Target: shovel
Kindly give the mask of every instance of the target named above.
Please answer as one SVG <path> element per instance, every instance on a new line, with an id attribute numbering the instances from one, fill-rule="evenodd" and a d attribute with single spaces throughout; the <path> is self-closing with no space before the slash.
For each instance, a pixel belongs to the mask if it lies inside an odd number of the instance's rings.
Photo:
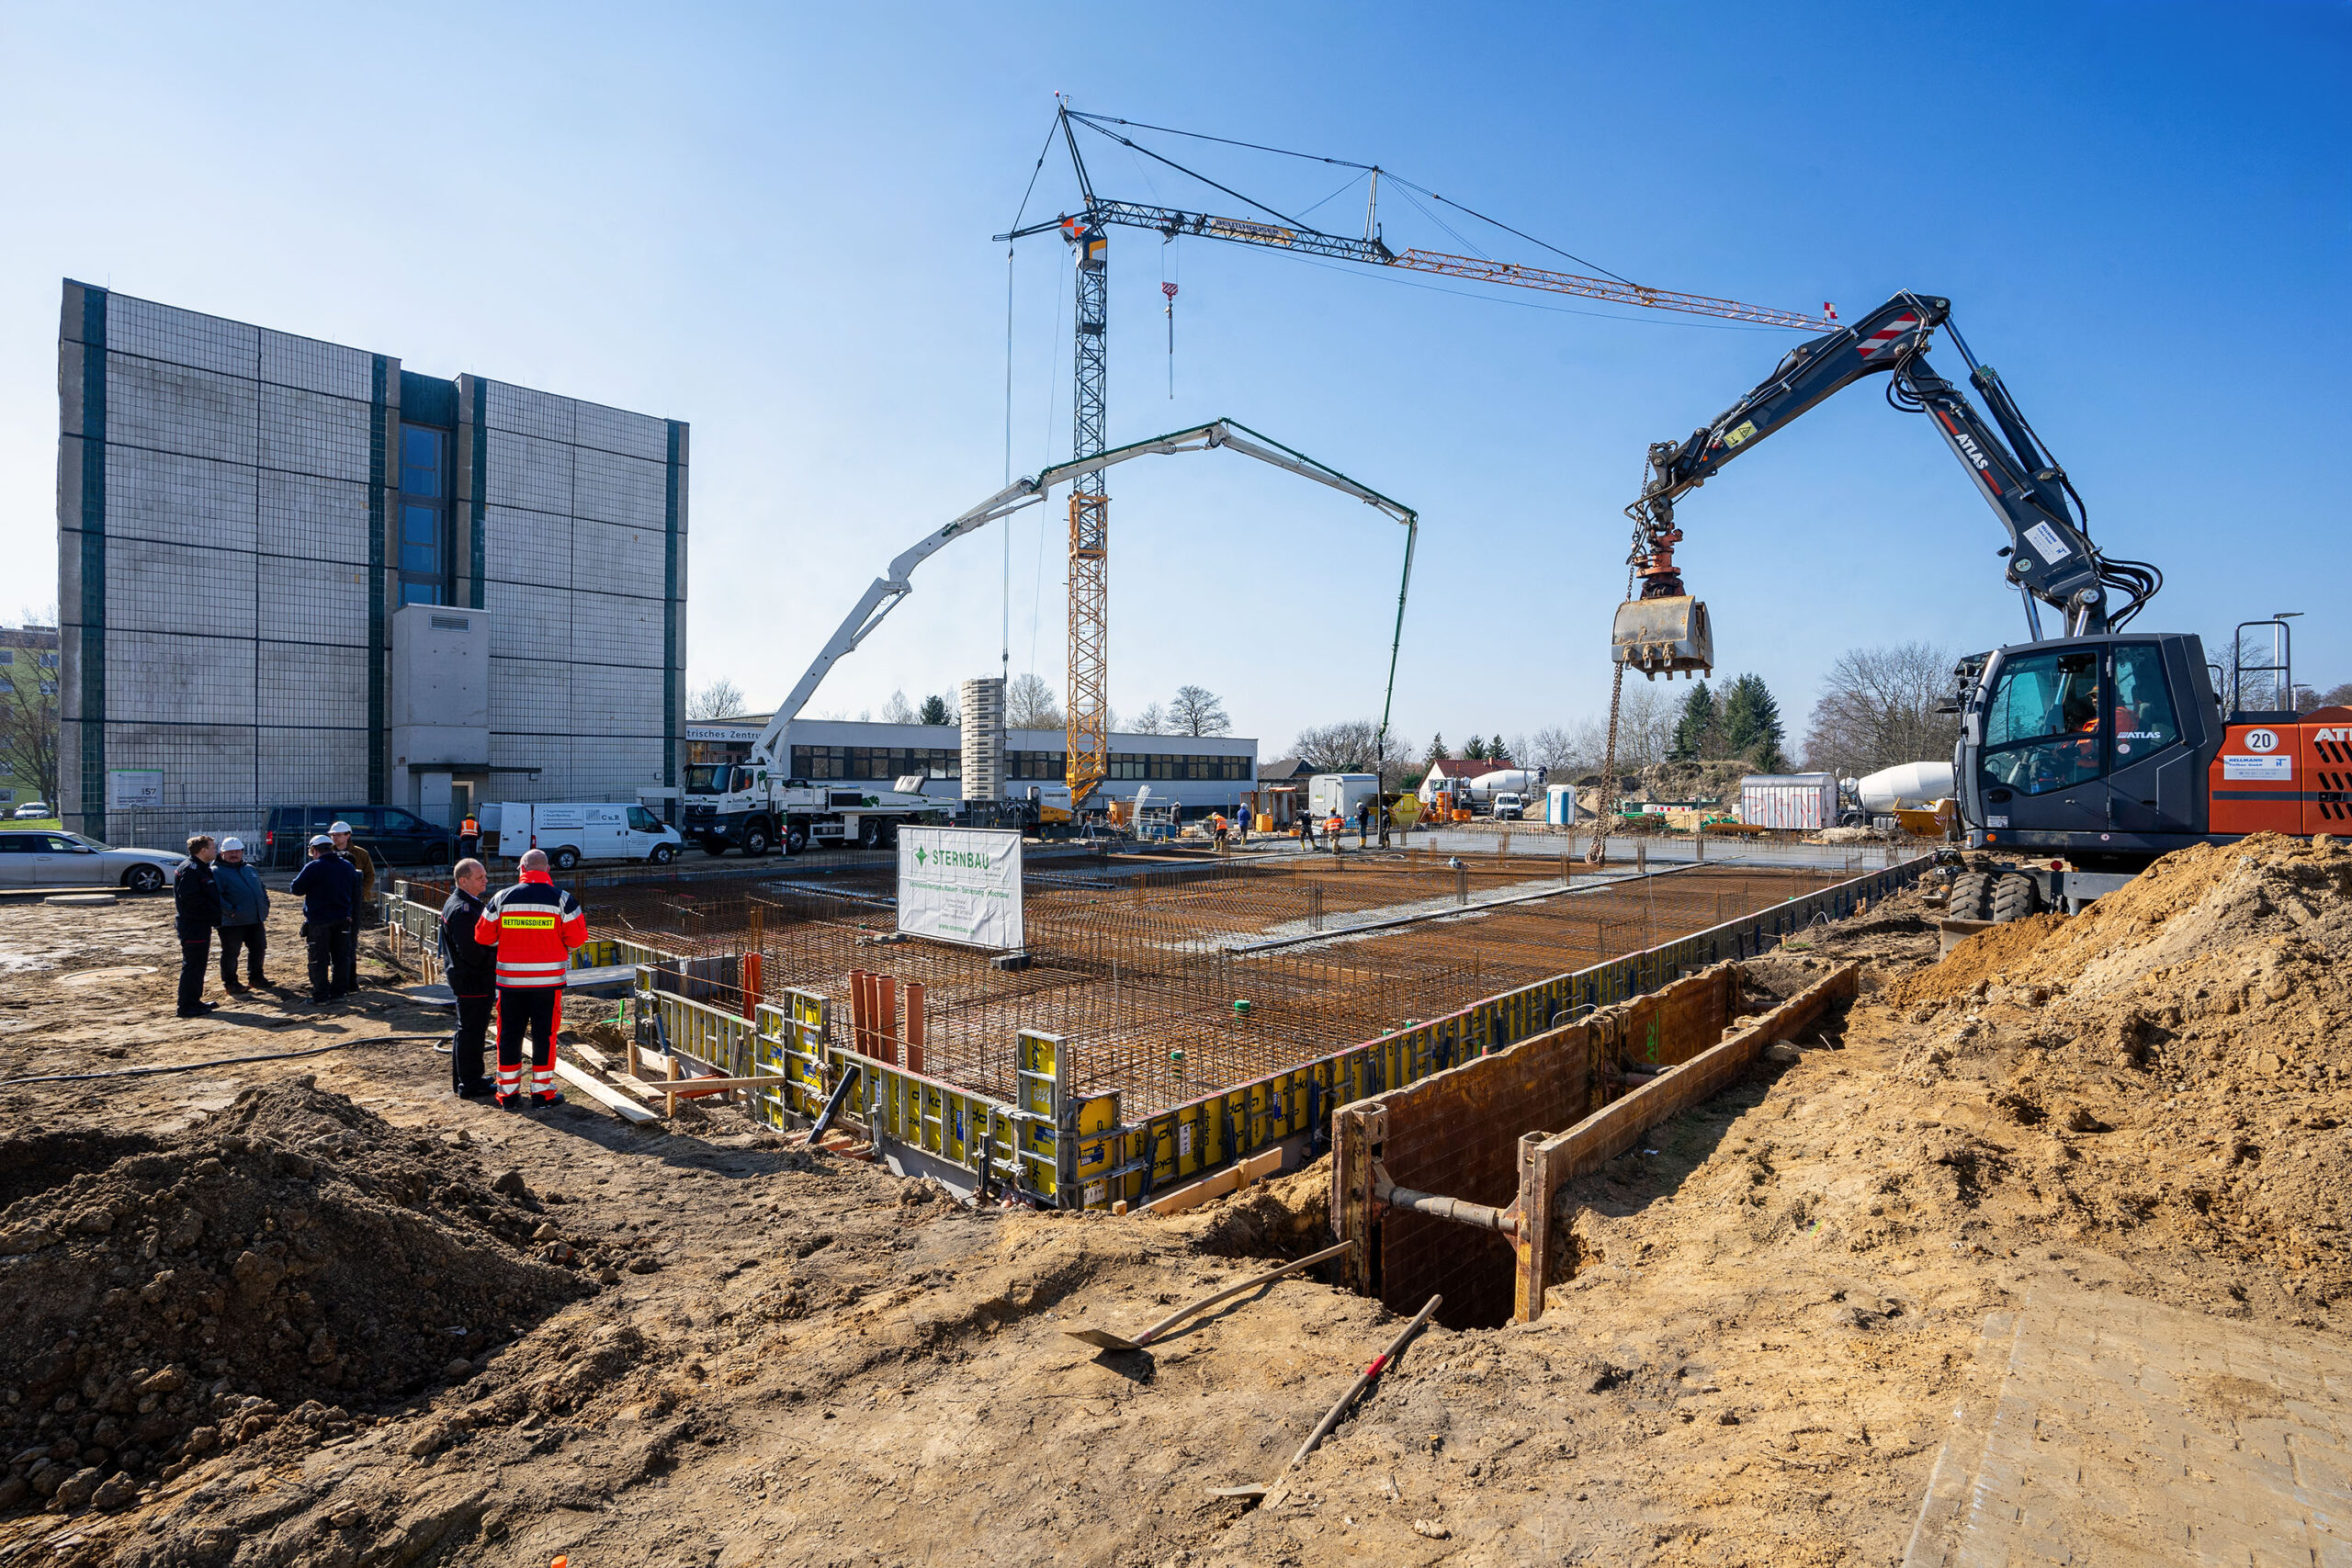
<path id="1" fill-rule="evenodd" d="M 1411 1338 L 1422 1328 L 1442 1298 L 1434 1294 L 1383 1353 L 1374 1359 L 1319 1422 L 1284 1468 L 1285 1473 L 1302 1462 L 1323 1440 L 1379 1377 L 1401 1355 Z M 1274 1506 L 1288 1494 L 1287 1483 L 1247 1484 L 1206 1489 L 1210 1496 L 1241 1498 Z"/>
<path id="2" fill-rule="evenodd" d="M 1130 1339 L 1104 1329 L 1091 1327 L 1066 1327 L 1063 1333 L 1106 1350 L 1131 1351 L 1141 1349 L 1181 1323 L 1217 1304 L 1347 1251 L 1354 1244 L 1342 1242 L 1275 1269 L 1250 1279 L 1183 1307 Z"/>

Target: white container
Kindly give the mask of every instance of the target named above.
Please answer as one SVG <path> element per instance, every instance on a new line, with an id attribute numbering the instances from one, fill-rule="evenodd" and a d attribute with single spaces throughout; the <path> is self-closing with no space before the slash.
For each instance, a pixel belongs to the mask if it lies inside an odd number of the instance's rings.
<path id="1" fill-rule="evenodd" d="M 1740 791 L 1740 820 L 1747 824 L 1787 830 L 1817 831 L 1837 824 L 1839 813 L 1838 779 L 1831 772 L 1780 775 L 1751 775 L 1742 778 Z"/>
<path id="2" fill-rule="evenodd" d="M 1955 794 L 1954 766 L 1947 761 L 1909 762 L 1884 769 L 1858 780 L 1853 789 L 1857 802 L 1863 810 L 1883 815 L 1900 809 L 1928 809 L 1935 800 L 1951 798 Z"/>
<path id="3" fill-rule="evenodd" d="M 1573 826 L 1577 819 L 1577 808 L 1574 786 L 1567 784 L 1553 784 L 1546 787 L 1544 802 L 1544 822 L 1556 826 Z"/>
<path id="4" fill-rule="evenodd" d="M 1315 774 L 1308 780 L 1308 810 L 1318 829 L 1335 813 L 1352 827 L 1359 805 L 1370 803 L 1377 807 L 1378 786 L 1377 775 L 1369 773 Z"/>

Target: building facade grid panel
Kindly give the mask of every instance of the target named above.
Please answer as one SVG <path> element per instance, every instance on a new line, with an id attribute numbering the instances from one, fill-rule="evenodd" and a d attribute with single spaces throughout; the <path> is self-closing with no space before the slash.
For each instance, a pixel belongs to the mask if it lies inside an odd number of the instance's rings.
<path id="1" fill-rule="evenodd" d="M 365 570 L 369 560 L 368 485 L 306 475 L 264 470 L 258 477 L 260 547 L 265 554 L 335 563 Z"/>
<path id="2" fill-rule="evenodd" d="M 492 431 L 515 434 L 553 443 L 572 444 L 576 437 L 573 400 L 485 378 L 485 421 Z"/>
<path id="3" fill-rule="evenodd" d="M 266 381 L 363 403 L 371 400 L 371 355 L 356 349 L 263 328 L 260 339 L 260 378 Z"/>
<path id="4" fill-rule="evenodd" d="M 370 404 L 266 383 L 261 388 L 261 463 L 273 469 L 352 482 L 367 483 L 370 474 Z"/>
<path id="5" fill-rule="evenodd" d="M 369 601 L 366 567 L 309 558 L 264 555 L 259 558 L 261 590 L 259 618 L 265 636 L 365 649 L 369 636 Z"/>
<path id="6" fill-rule="evenodd" d="M 107 343 L 114 352 L 252 379 L 260 376 L 261 330 L 254 326 L 119 294 L 107 295 Z"/>
<path id="7" fill-rule="evenodd" d="M 184 632 L 250 642 L 256 635 L 254 581 L 258 558 L 254 552 L 168 544 L 141 539 L 110 540 L 106 612 L 110 629 L 120 631 Z"/>
<path id="8" fill-rule="evenodd" d="M 253 463 L 256 458 L 259 436 L 259 384 L 252 379 L 111 352 L 107 356 L 107 442 L 230 462 Z"/>
<path id="9" fill-rule="evenodd" d="M 259 476 L 251 463 L 221 461 L 109 443 L 105 450 L 107 534 L 110 539 L 142 539 L 249 552 L 256 548 Z"/>
<path id="10" fill-rule="evenodd" d="M 251 726 L 254 721 L 255 645 L 249 640 L 110 628 L 107 641 L 107 679 L 109 714 L 138 714 L 180 725 Z"/>
<path id="11" fill-rule="evenodd" d="M 262 640 L 257 649 L 257 713 L 281 725 L 363 731 L 368 722 L 367 660 L 364 648 Z"/>
<path id="12" fill-rule="evenodd" d="M 659 418 L 634 413 L 575 399 L 573 405 L 576 445 L 663 465 L 668 457 L 667 422 Z"/>
<path id="13" fill-rule="evenodd" d="M 665 526 L 667 465 L 579 446 L 575 450 L 572 512 L 574 515 L 605 523 L 639 525 L 658 530 Z"/>
<path id="14" fill-rule="evenodd" d="M 584 663 L 640 666 L 659 670 L 664 667 L 664 602 L 658 600 L 634 598 L 575 590 L 573 632 L 570 642 L 574 659 Z"/>
<path id="15" fill-rule="evenodd" d="M 572 513 L 573 457 L 576 449 L 566 444 L 518 434 L 492 431 L 486 441 L 485 502 L 492 507 L 525 509 L 568 517 Z"/>

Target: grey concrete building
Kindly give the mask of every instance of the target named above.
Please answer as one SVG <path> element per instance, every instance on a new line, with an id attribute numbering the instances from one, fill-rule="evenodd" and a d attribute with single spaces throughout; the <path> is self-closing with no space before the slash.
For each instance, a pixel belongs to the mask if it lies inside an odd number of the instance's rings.
<path id="1" fill-rule="evenodd" d="M 270 805 L 374 803 L 447 821 L 471 802 L 628 798 L 638 785 L 676 783 L 684 761 L 688 426 L 471 375 L 443 378 L 406 369 L 397 358 L 147 301 L 67 280 L 60 336 L 59 589 L 62 681 L 61 804 L 69 827 L 110 839 L 252 829 Z"/>

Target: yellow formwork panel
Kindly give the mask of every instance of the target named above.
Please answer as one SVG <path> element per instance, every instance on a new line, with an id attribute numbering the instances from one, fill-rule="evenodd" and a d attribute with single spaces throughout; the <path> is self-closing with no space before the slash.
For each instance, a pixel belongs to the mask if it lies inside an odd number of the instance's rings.
<path id="1" fill-rule="evenodd" d="M 1017 1078 L 1020 1088 L 1014 1150 L 1014 1168 L 1017 1185 L 1052 1202 L 1062 1197 L 1065 1153 L 1060 1136 L 1060 1118 L 1068 1089 L 1069 1061 L 1064 1041 L 1057 1036 L 1023 1029 L 1017 1040 Z"/>

